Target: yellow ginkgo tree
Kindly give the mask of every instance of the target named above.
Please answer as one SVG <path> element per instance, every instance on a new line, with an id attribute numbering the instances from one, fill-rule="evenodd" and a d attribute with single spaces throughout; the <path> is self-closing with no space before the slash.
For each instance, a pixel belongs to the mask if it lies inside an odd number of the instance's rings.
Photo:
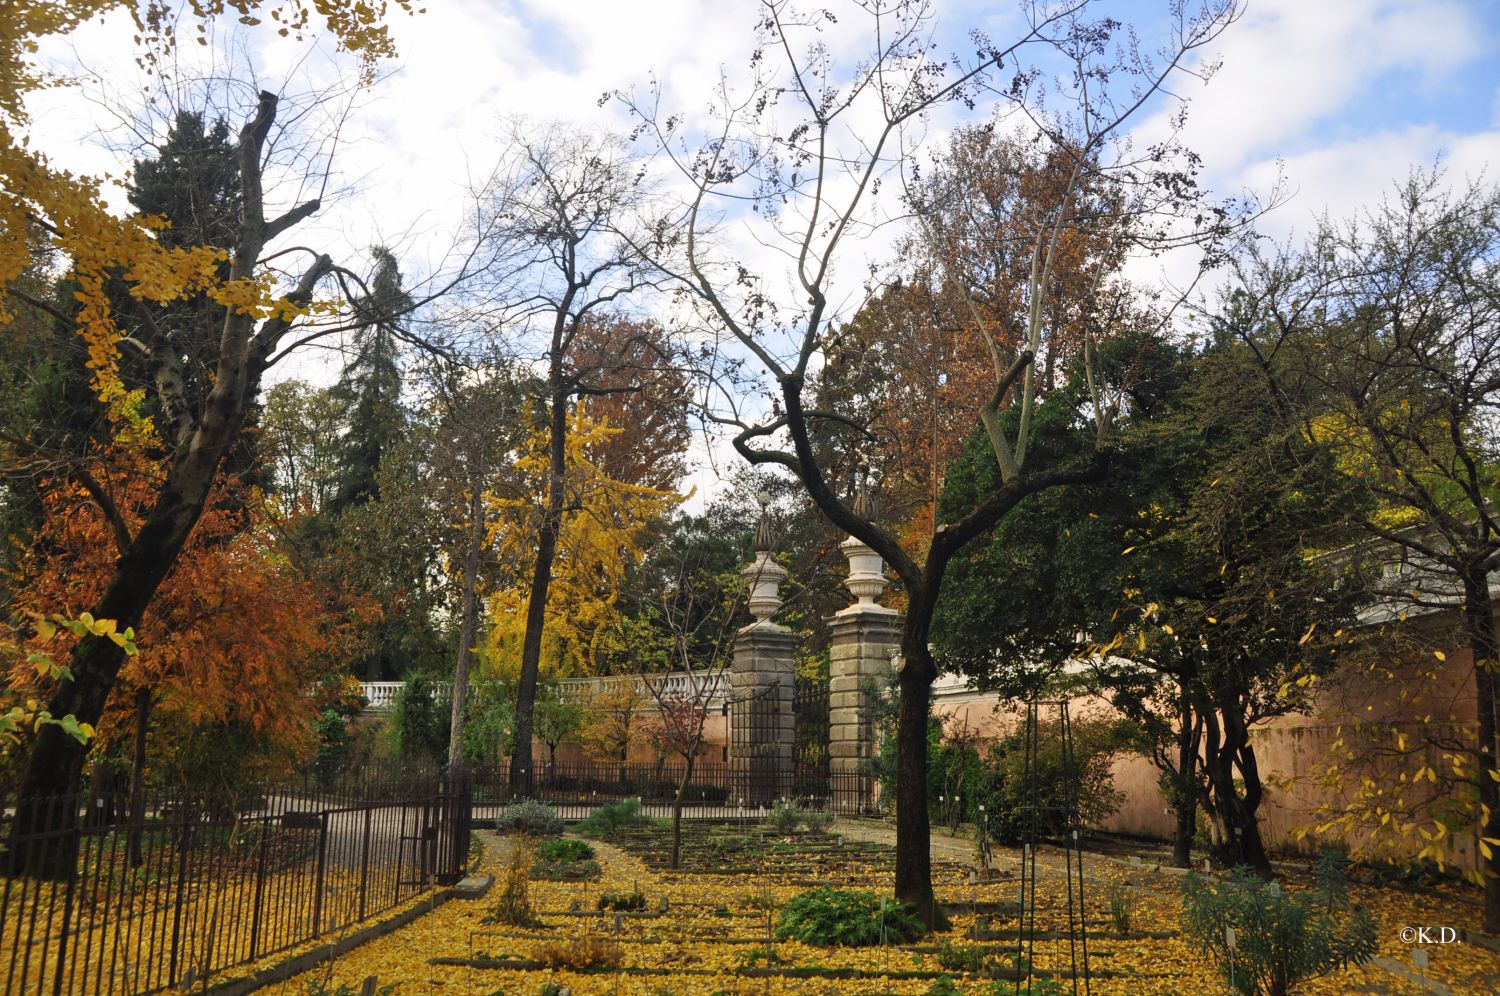
<path id="1" fill-rule="evenodd" d="M 542 663 L 555 674 L 593 674 L 597 652 L 619 618 L 617 602 L 631 569 L 641 561 L 645 528 L 667 515 L 684 499 L 678 493 L 617 481 L 604 474 L 595 459 L 602 446 L 622 430 L 590 417 L 582 403 L 571 411 L 566 439 L 567 499 L 545 611 Z M 515 465 L 516 487 L 506 493 L 488 496 L 494 519 L 491 544 L 511 581 L 495 588 L 488 600 L 491 623 L 487 639 L 489 660 L 507 673 L 518 672 L 530 594 L 529 585 L 549 461 L 549 434 L 545 427 L 531 435 Z"/>

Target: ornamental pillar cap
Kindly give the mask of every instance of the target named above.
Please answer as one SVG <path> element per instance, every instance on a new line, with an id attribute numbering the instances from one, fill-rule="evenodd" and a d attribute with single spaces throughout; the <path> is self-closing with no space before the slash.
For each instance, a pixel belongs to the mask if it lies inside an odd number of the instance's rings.
<path id="1" fill-rule="evenodd" d="M 774 535 L 767 506 L 763 501 L 761 516 L 754 535 L 754 547 L 756 555 L 753 561 L 739 572 L 750 588 L 748 607 L 757 625 L 767 623 L 783 603 L 778 589 L 789 575 L 788 571 L 773 560 Z"/>

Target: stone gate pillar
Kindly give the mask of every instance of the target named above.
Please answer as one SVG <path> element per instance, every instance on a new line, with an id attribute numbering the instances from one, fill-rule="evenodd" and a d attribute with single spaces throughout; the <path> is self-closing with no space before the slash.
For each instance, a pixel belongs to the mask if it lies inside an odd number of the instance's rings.
<path id="1" fill-rule="evenodd" d="M 756 558 L 740 572 L 750 588 L 748 607 L 755 621 L 739 630 L 734 643 L 730 674 L 731 707 L 730 752 L 732 783 L 731 800 L 759 806 L 792 795 L 795 739 L 793 700 L 795 688 L 795 652 L 798 640 L 793 631 L 771 620 L 783 603 L 778 591 L 788 572 L 771 559 L 772 545 L 768 519 L 763 515 L 755 537 Z"/>
<path id="2" fill-rule="evenodd" d="M 858 601 L 831 617 L 830 682 L 830 765 L 835 812 L 854 813 L 868 810 L 875 802 L 876 781 L 870 770 L 878 747 L 866 707 L 867 688 L 889 673 L 892 657 L 899 649 L 904 615 L 875 602 L 886 586 L 882 557 L 866 544 L 852 536 L 840 545 L 851 567 L 845 585 Z M 856 510 L 868 515 L 868 510 L 857 507 L 866 503 L 856 500 Z"/>

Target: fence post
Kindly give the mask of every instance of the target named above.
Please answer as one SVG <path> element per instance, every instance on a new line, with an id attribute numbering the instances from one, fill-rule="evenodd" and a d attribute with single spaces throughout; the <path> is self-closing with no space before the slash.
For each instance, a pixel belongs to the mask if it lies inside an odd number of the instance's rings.
<path id="1" fill-rule="evenodd" d="M 320 815 L 318 847 L 315 876 L 315 890 L 311 937 L 315 938 L 321 935 L 321 919 L 324 895 L 329 817 L 329 813 L 325 810 Z"/>
<path id="2" fill-rule="evenodd" d="M 54 979 L 53 992 L 55 996 L 60 996 L 63 990 L 64 972 L 68 965 L 67 958 L 68 940 L 75 896 L 79 862 L 81 855 L 82 819 L 74 819 L 71 833 L 72 845 L 67 852 L 73 858 L 67 881 L 61 929 L 57 953 L 57 967 Z M 83 819 L 89 815 L 85 812 Z"/>
<path id="3" fill-rule="evenodd" d="M 262 832 L 258 851 L 255 884 L 255 889 L 249 945 L 249 958 L 253 961 L 257 957 L 266 873 L 267 853 L 272 826 L 272 817 L 268 817 L 261 824 Z"/>
<path id="4" fill-rule="evenodd" d="M 169 985 L 178 982 L 177 973 L 178 956 L 180 947 L 184 896 L 187 879 L 187 868 L 192 842 L 193 825 L 188 818 L 187 808 L 179 809 L 178 816 L 182 821 L 179 843 L 180 858 L 178 862 L 177 878 L 168 977 Z"/>
<path id="5" fill-rule="evenodd" d="M 365 801 L 364 821 L 361 850 L 361 872 L 359 890 L 359 906 L 358 918 L 361 922 L 365 918 L 367 905 L 369 862 L 372 833 L 373 801 L 367 797 Z"/>

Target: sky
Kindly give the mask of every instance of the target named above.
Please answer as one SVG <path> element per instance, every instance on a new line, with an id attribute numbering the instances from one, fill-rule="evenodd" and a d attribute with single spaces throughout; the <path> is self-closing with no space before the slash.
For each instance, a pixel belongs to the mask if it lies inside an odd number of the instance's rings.
<path id="1" fill-rule="evenodd" d="M 664 107 L 700 116 L 721 73 L 743 79 L 758 4 L 748 0 L 429 0 L 425 14 L 391 18 L 400 61 L 375 87 L 355 97 L 336 152 L 339 195 L 295 238 L 354 256 L 376 242 L 394 244 L 414 277 L 442 272 L 471 205 L 467 191 L 490 170 L 502 151 L 499 124 L 507 116 L 569 121 L 585 127 L 628 128 L 618 104 L 599 105 L 602 93 L 661 81 Z M 1249 0 L 1242 18 L 1214 43 L 1208 55 L 1222 66 L 1207 85 L 1185 78 L 1175 91 L 1191 102 L 1184 138 L 1203 158 L 1205 184 L 1220 193 L 1265 192 L 1280 173 L 1294 196 L 1261 221 L 1261 231 L 1277 240 L 1304 236 L 1322 214 L 1341 219 L 1378 200 L 1413 169 L 1442 162 L 1454 186 L 1479 175 L 1500 183 L 1492 164 L 1500 163 L 1500 5 L 1488 0 Z M 58 165 L 84 173 L 121 175 L 121 109 L 138 102 L 141 76 L 131 59 L 128 18 L 87 25 L 44 53 L 54 64 L 98 81 L 45 94 L 33 101 L 33 142 Z M 350 62 L 324 43 L 298 47 L 263 30 L 219 30 L 207 49 L 183 46 L 184 75 L 207 53 L 230 53 L 242 80 L 251 66 L 260 86 L 297 92 L 348 77 Z M 1021 22 L 1010 3 L 935 0 L 933 35 L 940 50 L 964 50 L 967 30 L 976 26 L 1001 41 Z M 1148 44 L 1162 29 L 1166 0 L 1103 2 L 1100 11 L 1137 27 Z M 826 36 L 833 56 L 847 58 L 860 49 L 859 19 L 847 14 Z M 847 273 L 889 253 L 894 233 L 887 231 L 848 249 Z M 334 375 L 330 356 L 313 354 L 301 360 L 294 373 L 325 382 Z M 744 258 L 775 266 L 775 259 L 742 233 Z M 1164 109 L 1140 119 L 1142 138 L 1161 128 Z M 931 124 L 933 140 L 953 121 L 947 117 Z M 1133 275 L 1149 282 L 1154 274 L 1142 264 Z M 706 469 L 696 483 L 712 487 Z"/>

